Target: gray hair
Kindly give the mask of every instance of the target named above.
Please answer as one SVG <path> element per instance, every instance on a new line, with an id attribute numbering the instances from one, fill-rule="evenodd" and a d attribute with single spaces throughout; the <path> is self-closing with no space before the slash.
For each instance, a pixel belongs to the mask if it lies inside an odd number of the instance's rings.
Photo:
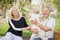
<path id="1" fill-rule="evenodd" d="M 50 6 L 46 6 L 43 8 L 47 8 L 51 13 L 53 10 L 54 9 Z"/>

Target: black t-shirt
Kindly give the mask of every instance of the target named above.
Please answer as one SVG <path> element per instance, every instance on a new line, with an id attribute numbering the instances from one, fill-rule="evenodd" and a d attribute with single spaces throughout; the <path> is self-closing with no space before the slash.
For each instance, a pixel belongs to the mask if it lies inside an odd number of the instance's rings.
<path id="1" fill-rule="evenodd" d="M 16 21 L 12 19 L 11 20 L 13 24 L 16 28 L 23 28 L 28 26 L 24 17 L 21 17 L 20 20 Z M 10 28 L 9 27 L 8 32 L 14 33 L 13 34 L 18 36 L 22 36 L 22 31 L 18 31 L 14 30 L 9 22 L 8 21 Z"/>

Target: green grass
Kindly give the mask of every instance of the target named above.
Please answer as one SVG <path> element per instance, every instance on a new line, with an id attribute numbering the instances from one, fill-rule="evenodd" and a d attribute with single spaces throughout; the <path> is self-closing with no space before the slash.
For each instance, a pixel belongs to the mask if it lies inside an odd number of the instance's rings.
<path id="1" fill-rule="evenodd" d="M 5 22 L 1 23 L 0 24 L 0 35 L 4 35 L 8 29 L 9 27 L 7 23 Z"/>
<path id="2" fill-rule="evenodd" d="M 27 30 L 26 30 L 24 31 L 23 32 L 23 37 L 29 37 L 33 34 Z"/>
<path id="3" fill-rule="evenodd" d="M 56 19 L 56 25 L 55 30 L 60 30 L 60 19 Z"/>
<path id="4" fill-rule="evenodd" d="M 0 35 L 5 35 L 9 27 L 7 23 L 5 22 L 1 23 L 0 24 Z M 31 32 L 28 31 L 28 30 L 24 30 L 26 31 L 23 31 L 23 37 L 30 37 L 31 36 Z M 60 30 L 60 19 L 56 19 L 56 25 L 55 30 Z"/>

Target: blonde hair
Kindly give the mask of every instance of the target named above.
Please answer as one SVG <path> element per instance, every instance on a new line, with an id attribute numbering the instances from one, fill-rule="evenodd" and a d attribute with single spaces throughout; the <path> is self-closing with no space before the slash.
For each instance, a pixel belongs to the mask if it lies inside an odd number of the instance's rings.
<path id="1" fill-rule="evenodd" d="M 20 13 L 19 8 L 18 10 L 15 6 L 11 11 L 11 17 L 14 17 L 13 13 L 15 9 L 16 10 L 17 10 L 20 17 L 22 16 L 22 13 Z"/>

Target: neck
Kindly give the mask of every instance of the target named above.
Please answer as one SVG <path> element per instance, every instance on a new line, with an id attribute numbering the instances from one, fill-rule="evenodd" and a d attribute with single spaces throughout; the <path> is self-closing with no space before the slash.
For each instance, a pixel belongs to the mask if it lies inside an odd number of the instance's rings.
<path id="1" fill-rule="evenodd" d="M 44 18 L 46 18 L 50 17 L 48 16 L 46 17 Z"/>
<path id="2" fill-rule="evenodd" d="M 49 15 L 45 15 L 42 17 L 47 18 L 49 17 Z"/>
<path id="3" fill-rule="evenodd" d="M 18 19 L 20 17 L 18 16 L 14 16 L 14 19 Z"/>

